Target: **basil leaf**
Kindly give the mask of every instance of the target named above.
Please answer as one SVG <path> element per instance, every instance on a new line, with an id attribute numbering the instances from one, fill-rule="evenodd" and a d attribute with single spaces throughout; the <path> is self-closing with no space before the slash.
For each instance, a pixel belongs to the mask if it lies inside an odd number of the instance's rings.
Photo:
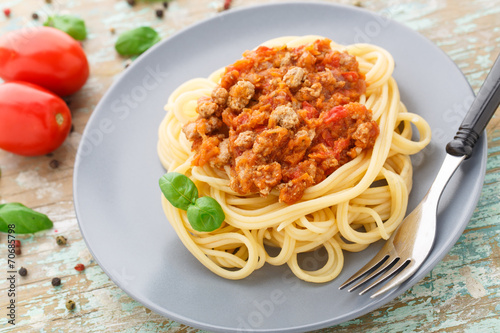
<path id="1" fill-rule="evenodd" d="M 198 197 L 198 190 L 196 186 L 193 181 L 186 176 L 182 174 L 175 172 L 170 172 L 160 177 L 159 184 L 162 192 L 168 201 L 175 207 L 183 210 L 187 210 L 189 206 L 193 205 Z"/>
<path id="2" fill-rule="evenodd" d="M 8 203 L 0 205 L 0 231 L 7 233 L 9 229 L 13 229 L 16 234 L 21 234 L 32 233 L 43 230 L 52 228 L 54 223 L 44 214 L 35 211 L 27 207 L 20 203 Z"/>
<path id="3" fill-rule="evenodd" d="M 155 44 L 161 40 L 159 34 L 153 29 L 149 27 L 140 27 L 135 29 L 130 30 L 123 33 L 119 36 L 115 44 L 115 48 L 118 53 L 122 55 L 137 55 L 141 54 Z"/>
<path id="4" fill-rule="evenodd" d="M 85 22 L 81 19 L 77 17 L 69 15 L 57 15 L 53 16 L 49 16 L 43 25 L 56 28 L 65 32 L 75 39 L 78 40 L 84 40 L 87 36 L 87 32 Z"/>
<path id="5" fill-rule="evenodd" d="M 225 219 L 225 215 L 219 203 L 211 197 L 205 196 L 199 198 L 195 201 L 194 205 L 189 206 L 187 210 L 187 216 L 188 220 L 193 228 L 198 231 L 207 232 L 215 230 L 219 228 Z"/>

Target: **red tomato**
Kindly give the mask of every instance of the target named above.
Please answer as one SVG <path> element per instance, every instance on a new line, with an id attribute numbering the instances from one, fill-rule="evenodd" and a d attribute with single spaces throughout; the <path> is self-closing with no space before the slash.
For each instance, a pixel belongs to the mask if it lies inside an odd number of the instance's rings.
<path id="1" fill-rule="evenodd" d="M 66 33 L 51 27 L 36 27 L 9 32 L 0 37 L 0 77 L 6 81 L 17 80 L 33 83 L 41 86 L 61 96 L 73 94 L 83 86 L 89 76 L 89 67 L 87 59 L 79 43 Z"/>
<path id="2" fill-rule="evenodd" d="M 43 155 L 51 152 L 57 148 L 63 143 L 71 128 L 71 113 L 65 102 L 61 98 L 49 91 L 34 84 L 18 81 L 13 81 L 0 84 L 0 148 L 16 154 L 27 156 Z"/>

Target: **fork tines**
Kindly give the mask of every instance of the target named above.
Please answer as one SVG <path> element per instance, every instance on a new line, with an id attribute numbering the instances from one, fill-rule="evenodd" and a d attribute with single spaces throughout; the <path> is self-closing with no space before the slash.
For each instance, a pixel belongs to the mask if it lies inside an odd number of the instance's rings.
<path id="1" fill-rule="evenodd" d="M 352 292 L 376 277 L 377 279 L 360 292 L 359 295 L 363 295 L 377 286 L 393 278 L 393 279 L 382 288 L 370 297 L 373 298 L 400 284 L 414 272 L 411 269 L 411 259 L 402 260 L 395 252 L 393 248 L 392 251 L 377 255 L 369 262 L 340 286 L 339 289 L 343 289 L 356 282 L 358 282 L 347 291 Z"/>

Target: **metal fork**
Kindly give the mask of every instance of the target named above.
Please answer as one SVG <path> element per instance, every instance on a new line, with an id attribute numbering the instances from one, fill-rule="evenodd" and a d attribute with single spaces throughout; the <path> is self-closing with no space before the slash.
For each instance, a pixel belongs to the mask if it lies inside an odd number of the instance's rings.
<path id="1" fill-rule="evenodd" d="M 462 162 L 470 157 L 473 149 L 480 135 L 484 130 L 500 103 L 500 55 L 496 60 L 453 140 L 447 144 L 446 149 L 447 154 L 439 171 L 427 194 L 419 204 L 402 222 L 375 257 L 341 285 L 338 289 L 343 289 L 357 281 L 357 283 L 348 290 L 350 292 L 375 279 L 372 283 L 358 294 L 362 295 L 383 283 L 388 282 L 370 297 L 374 298 L 401 284 L 413 275 L 425 260 L 433 246 L 436 231 L 437 209 L 440 197 L 449 180 Z"/>

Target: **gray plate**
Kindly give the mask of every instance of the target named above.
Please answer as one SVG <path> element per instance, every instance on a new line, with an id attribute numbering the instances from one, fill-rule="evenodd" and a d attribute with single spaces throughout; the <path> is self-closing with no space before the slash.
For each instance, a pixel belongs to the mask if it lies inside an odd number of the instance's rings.
<path id="1" fill-rule="evenodd" d="M 402 99 L 410 111 L 423 115 L 433 128 L 433 140 L 425 151 L 415 156 L 414 188 L 410 198 L 410 209 L 424 196 L 444 157 L 444 146 L 453 136 L 473 96 L 472 90 L 459 69 L 439 48 L 415 32 L 391 20 L 357 8 L 324 4 L 293 3 L 268 5 L 230 11 L 191 27 L 162 42 L 136 60 L 109 90 L 96 108 L 85 130 L 77 155 L 74 179 L 74 201 L 81 232 L 95 259 L 110 278 L 130 296 L 155 312 L 188 325 L 213 331 L 306 331 L 337 324 L 362 315 L 387 303 L 419 281 L 443 258 L 460 236 L 472 215 L 482 187 L 486 163 L 486 142 L 483 135 L 473 157 L 462 165 L 445 191 L 440 207 L 436 244 L 426 262 L 412 278 L 396 290 L 375 300 L 338 290 L 339 285 L 371 258 L 381 245 L 376 243 L 361 253 L 346 255 L 345 268 L 337 279 L 329 283 L 313 284 L 300 281 L 292 275 L 287 267 L 265 266 L 244 280 L 230 281 L 214 275 L 198 262 L 184 247 L 166 220 L 161 207 L 158 179 L 164 172 L 156 153 L 157 129 L 164 115 L 163 107 L 169 95 L 178 85 L 193 77 L 205 77 L 214 70 L 237 60 L 245 50 L 253 48 L 262 42 L 279 36 L 315 34 L 326 36 L 339 43 L 367 42 L 382 46 L 392 53 L 396 62 L 394 76 L 399 84 Z"/>

